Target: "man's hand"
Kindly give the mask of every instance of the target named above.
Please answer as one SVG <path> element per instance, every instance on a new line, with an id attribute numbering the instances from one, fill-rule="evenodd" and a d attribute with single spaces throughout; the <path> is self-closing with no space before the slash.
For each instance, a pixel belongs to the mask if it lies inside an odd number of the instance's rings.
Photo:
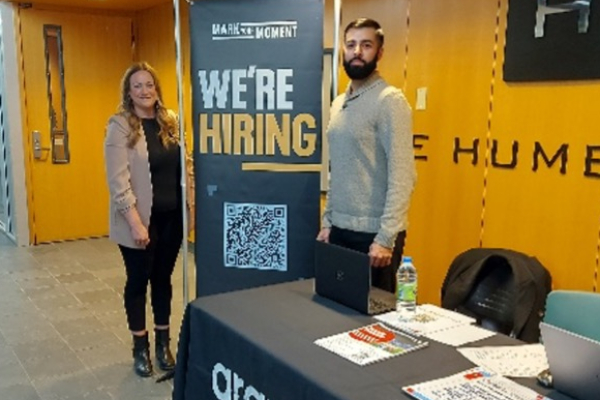
<path id="1" fill-rule="evenodd" d="M 386 267 L 391 264 L 392 254 L 392 249 L 384 247 L 374 242 L 373 242 L 369 249 L 370 265 L 373 267 Z"/>
<path id="2" fill-rule="evenodd" d="M 329 243 L 329 237 L 331 229 L 329 228 L 323 228 L 319 233 L 316 239 L 318 241 Z"/>

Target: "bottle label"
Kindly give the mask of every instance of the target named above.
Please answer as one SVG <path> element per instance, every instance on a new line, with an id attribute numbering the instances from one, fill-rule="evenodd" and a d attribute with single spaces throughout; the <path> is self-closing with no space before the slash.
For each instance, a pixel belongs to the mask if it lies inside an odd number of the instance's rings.
<path id="1" fill-rule="evenodd" d="M 417 287 L 416 283 L 398 283 L 397 292 L 397 301 L 412 302 L 416 301 L 417 293 Z"/>

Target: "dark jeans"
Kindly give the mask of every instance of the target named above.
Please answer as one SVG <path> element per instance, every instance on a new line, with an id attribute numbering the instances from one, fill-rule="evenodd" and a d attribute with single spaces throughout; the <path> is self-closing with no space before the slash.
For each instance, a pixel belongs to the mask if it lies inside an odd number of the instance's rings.
<path id="1" fill-rule="evenodd" d="M 401 262 L 406 235 L 406 231 L 400 231 L 396 239 L 393 251 L 391 264 L 386 267 L 375 267 L 371 268 L 372 285 L 395 294 L 396 282 L 396 272 Z M 358 232 L 340 228 L 333 226 L 330 231 L 329 242 L 333 244 L 348 248 L 368 254 L 370 245 L 372 244 L 376 234 L 372 233 Z"/>
<path id="2" fill-rule="evenodd" d="M 172 288 L 171 277 L 183 238 L 181 209 L 163 212 L 153 211 L 150 218 L 149 234 L 150 242 L 145 249 L 134 249 L 119 245 L 126 269 L 127 278 L 124 290 L 124 303 L 130 331 L 141 331 L 146 329 L 146 299 L 148 283 L 150 281 L 151 293 L 151 302 L 155 325 L 169 325 L 171 310 Z"/>

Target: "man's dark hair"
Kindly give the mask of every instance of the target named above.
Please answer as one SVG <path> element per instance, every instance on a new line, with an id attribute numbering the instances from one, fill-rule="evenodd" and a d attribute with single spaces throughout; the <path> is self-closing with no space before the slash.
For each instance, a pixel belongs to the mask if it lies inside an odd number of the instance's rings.
<path id="1" fill-rule="evenodd" d="M 344 41 L 348 31 L 351 29 L 369 28 L 373 28 L 376 33 L 376 37 L 378 41 L 380 46 L 383 46 L 384 42 L 384 34 L 380 24 L 376 21 L 372 19 L 366 18 L 359 18 L 349 23 L 346 27 L 344 31 Z"/>

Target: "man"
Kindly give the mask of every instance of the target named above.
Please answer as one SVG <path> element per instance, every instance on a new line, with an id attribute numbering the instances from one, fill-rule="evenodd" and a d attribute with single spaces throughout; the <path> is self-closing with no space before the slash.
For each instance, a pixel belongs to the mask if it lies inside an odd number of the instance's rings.
<path id="1" fill-rule="evenodd" d="M 344 32 L 343 57 L 344 68 L 351 81 L 345 93 L 337 97 L 332 104 L 327 135 L 330 153 L 330 185 L 321 229 L 316 240 L 328 242 L 369 254 L 372 268 L 372 284 L 390 292 L 395 292 L 395 274 L 400 263 L 406 233 L 408 208 L 416 177 L 412 140 L 410 107 L 401 91 L 385 82 L 377 72 L 377 63 L 383 55 L 384 34 L 380 26 L 375 20 L 362 18 L 349 23 Z"/>

